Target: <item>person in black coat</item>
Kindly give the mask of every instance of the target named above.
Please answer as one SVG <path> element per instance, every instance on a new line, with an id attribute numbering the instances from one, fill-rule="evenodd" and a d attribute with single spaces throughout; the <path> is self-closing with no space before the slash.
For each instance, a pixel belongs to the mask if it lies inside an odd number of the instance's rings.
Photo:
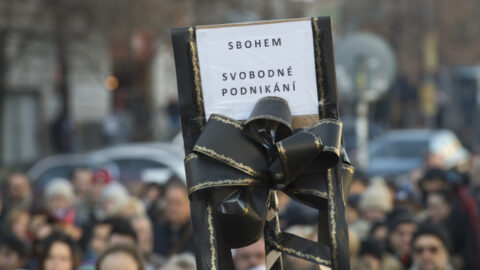
<path id="1" fill-rule="evenodd" d="M 189 252 L 193 253 L 194 249 L 192 224 L 190 218 L 190 206 L 186 188 L 182 182 L 174 182 L 169 184 L 166 190 L 165 197 L 166 202 L 164 216 L 164 220 L 155 226 L 154 231 L 154 252 L 166 257 L 185 252 Z"/>

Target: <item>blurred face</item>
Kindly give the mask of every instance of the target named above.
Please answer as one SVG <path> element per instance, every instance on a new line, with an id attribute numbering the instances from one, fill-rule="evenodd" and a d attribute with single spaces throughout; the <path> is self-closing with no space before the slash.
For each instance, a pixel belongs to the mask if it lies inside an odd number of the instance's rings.
<path id="1" fill-rule="evenodd" d="M 24 240 L 28 238 L 28 228 L 30 219 L 30 215 L 26 212 L 22 212 L 18 217 L 12 224 L 10 229 L 14 235 L 20 239 Z"/>
<path id="2" fill-rule="evenodd" d="M 54 196 L 50 198 L 49 197 L 47 204 L 48 204 L 48 208 L 53 212 L 65 209 L 69 207 L 70 205 L 70 201 L 65 198 L 61 196 Z"/>
<path id="3" fill-rule="evenodd" d="M 395 253 L 400 254 L 406 254 L 410 253 L 410 245 L 411 239 L 413 234 L 416 229 L 416 224 L 412 223 L 403 223 L 396 226 L 390 234 L 389 239 L 390 246 L 391 246 Z"/>
<path id="4" fill-rule="evenodd" d="M 110 225 L 103 224 L 101 225 L 96 225 L 94 228 L 93 234 L 91 242 L 91 247 L 94 252 L 97 256 L 101 254 L 106 248 L 107 247 L 110 233 Z"/>
<path id="5" fill-rule="evenodd" d="M 432 178 L 434 179 L 430 179 L 424 182 L 424 188 L 426 192 L 432 192 L 444 190 L 446 189 L 446 185 L 445 181 L 439 178 Z"/>
<path id="6" fill-rule="evenodd" d="M 186 223 L 189 219 L 190 215 L 190 207 L 188 198 L 186 190 L 182 187 L 172 186 L 167 190 L 166 195 L 166 203 L 165 212 L 166 218 L 171 224 L 178 225 L 182 225 Z"/>
<path id="7" fill-rule="evenodd" d="M 94 182 L 92 188 L 92 198 L 94 202 L 98 203 L 100 200 L 101 196 L 103 192 L 103 190 L 107 184 L 102 183 L 104 182 L 98 181 L 96 182 Z"/>
<path id="8" fill-rule="evenodd" d="M 427 198 L 427 214 L 430 220 L 436 223 L 439 223 L 443 221 L 449 216 L 450 212 L 450 207 L 448 203 L 443 199 L 443 197 L 437 194 L 430 194 Z"/>
<path id="9" fill-rule="evenodd" d="M 137 237 L 141 250 L 143 254 L 150 254 L 153 248 L 153 235 L 151 223 L 147 217 L 140 217 L 132 220 L 132 226 L 134 229 L 137 235 Z"/>
<path id="10" fill-rule="evenodd" d="M 77 195 L 85 194 L 89 192 L 91 188 L 92 184 L 91 181 L 93 177 L 93 173 L 89 170 L 80 170 L 76 171 L 74 176 L 73 179 L 74 188 Z"/>
<path id="11" fill-rule="evenodd" d="M 98 270 L 138 270 L 138 266 L 134 258 L 130 255 L 126 253 L 122 252 L 116 252 L 118 253 L 113 253 L 104 258 L 104 259 L 100 265 Z"/>
<path id="12" fill-rule="evenodd" d="M 372 232 L 372 239 L 373 239 L 381 243 L 385 243 L 386 240 L 388 235 L 388 230 L 387 226 L 381 226 L 376 229 L 376 230 Z"/>
<path id="13" fill-rule="evenodd" d="M 30 186 L 27 177 L 21 174 L 16 174 L 11 176 L 9 180 L 8 191 L 9 196 L 11 199 L 18 200 L 25 198 L 30 192 Z"/>
<path id="14" fill-rule="evenodd" d="M 19 269 L 21 266 L 22 268 L 21 261 L 19 254 L 7 247 L 1 247 L 0 250 L 0 269 L 3 270 L 14 270 Z"/>
<path id="15" fill-rule="evenodd" d="M 415 239 L 413 246 L 413 255 L 414 263 L 418 268 L 420 270 L 445 270 L 448 260 L 448 254 L 445 248 L 442 243 L 437 237 L 430 235 L 422 235 Z"/>
<path id="16" fill-rule="evenodd" d="M 44 263 L 44 270 L 73 270 L 73 255 L 69 246 L 62 242 L 55 242 L 51 247 L 47 258 Z"/>
<path id="17" fill-rule="evenodd" d="M 265 246 L 263 238 L 254 243 L 248 246 L 236 249 L 236 253 L 233 259 L 236 270 L 247 270 L 257 266 L 265 265 Z"/>
<path id="18" fill-rule="evenodd" d="M 381 270 L 382 268 L 382 264 L 380 260 L 376 257 L 366 254 L 361 257 L 362 262 L 364 262 L 367 267 L 368 265 L 368 269 L 373 270 Z"/>
<path id="19" fill-rule="evenodd" d="M 373 222 L 378 221 L 385 217 L 385 212 L 381 210 L 375 210 L 371 209 L 373 210 L 365 210 L 363 213 L 363 217 L 368 221 Z"/>
<path id="20" fill-rule="evenodd" d="M 346 208 L 346 220 L 349 225 L 356 221 L 359 217 L 359 213 L 357 209 L 352 207 L 352 206 L 347 205 Z"/>

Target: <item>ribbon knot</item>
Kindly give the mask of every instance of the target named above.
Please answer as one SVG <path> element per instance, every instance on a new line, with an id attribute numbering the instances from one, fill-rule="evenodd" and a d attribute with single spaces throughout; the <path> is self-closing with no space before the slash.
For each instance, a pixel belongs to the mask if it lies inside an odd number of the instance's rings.
<path id="1" fill-rule="evenodd" d="M 211 115 L 191 154 L 186 157 L 185 162 L 189 195 L 192 201 L 208 201 L 213 207 L 213 215 L 217 234 L 226 247 L 235 248 L 250 244 L 259 239 L 264 227 L 268 205 L 267 201 L 273 190 L 281 190 L 298 201 L 318 209 L 325 209 L 327 194 L 327 172 L 343 158 L 340 151 L 341 143 L 341 122 L 336 119 L 323 119 L 311 127 L 296 130 L 292 129 L 292 117 L 287 101 L 277 97 L 264 97 L 257 102 L 249 118 L 245 123 L 217 114 Z M 325 254 L 328 247 L 322 246 L 314 249 L 318 254 L 302 258 L 319 263 L 317 259 L 322 253 L 326 263 L 330 256 Z M 291 254 L 300 257 L 297 250 L 293 248 Z M 278 238 L 291 239 L 284 234 Z M 281 246 L 278 239 L 270 239 Z M 309 245 L 314 245 L 319 243 L 301 243 Z"/>

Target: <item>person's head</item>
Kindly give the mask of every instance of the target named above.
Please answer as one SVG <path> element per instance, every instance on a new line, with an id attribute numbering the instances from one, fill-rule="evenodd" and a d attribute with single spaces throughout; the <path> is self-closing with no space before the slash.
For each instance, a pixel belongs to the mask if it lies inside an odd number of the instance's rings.
<path id="1" fill-rule="evenodd" d="M 112 226 L 110 220 L 106 219 L 108 220 L 103 220 L 96 223 L 93 228 L 92 232 L 92 236 L 90 242 L 90 247 L 91 249 L 94 253 L 97 258 L 107 247 L 108 246 L 111 229 Z"/>
<path id="2" fill-rule="evenodd" d="M 438 223 L 442 222 L 447 219 L 450 214 L 451 210 L 450 201 L 451 201 L 451 197 L 448 193 L 444 192 L 432 192 L 427 194 L 426 201 L 428 219 L 434 223 Z"/>
<path id="3" fill-rule="evenodd" d="M 99 202 L 101 198 L 103 191 L 104 188 L 109 184 L 113 182 L 113 177 L 111 173 L 106 169 L 98 169 L 94 171 L 92 178 L 92 198 L 95 203 Z"/>
<path id="4" fill-rule="evenodd" d="M 19 239 L 13 235 L 9 234 L 0 239 L 0 269 L 5 270 L 14 270 L 22 268 L 26 263 L 28 256 L 28 252 L 27 248 L 23 242 Z"/>
<path id="5" fill-rule="evenodd" d="M 114 216 L 119 214 L 129 206 L 130 200 L 130 196 L 126 188 L 121 184 L 116 182 L 109 184 L 103 188 L 101 199 L 100 207 L 104 216 L 107 217 Z"/>
<path id="6" fill-rule="evenodd" d="M 420 182 L 420 188 L 426 193 L 437 191 L 441 191 L 447 189 L 447 186 L 446 173 L 444 170 L 440 169 L 430 169 L 425 172 L 425 173 Z"/>
<path id="7" fill-rule="evenodd" d="M 239 248 L 234 250 L 233 262 L 236 270 L 248 270 L 254 267 L 265 265 L 266 261 L 265 260 L 265 245 L 263 237 L 259 239 L 259 240 L 252 244 L 244 247 Z"/>
<path id="8" fill-rule="evenodd" d="M 118 219 L 116 222 L 111 224 L 111 231 L 110 233 L 108 245 L 110 246 L 118 244 L 125 244 L 136 245 L 137 243 L 137 236 L 135 231 L 132 227 L 130 223 L 127 219 Z"/>
<path id="9" fill-rule="evenodd" d="M 73 171 L 72 176 L 72 182 L 75 190 L 75 194 L 78 196 L 82 196 L 89 193 L 91 189 L 92 185 L 93 172 L 89 169 L 85 168 L 78 168 Z"/>
<path id="10" fill-rule="evenodd" d="M 165 196 L 166 200 L 165 213 L 165 217 L 168 222 L 174 225 L 182 225 L 189 221 L 190 215 L 190 206 L 187 191 L 185 186 L 180 182 L 174 182 L 167 187 Z"/>
<path id="11" fill-rule="evenodd" d="M 412 256 L 414 265 L 420 270 L 446 270 L 447 268 L 449 257 L 449 241 L 444 231 L 436 225 L 432 224 L 421 224 L 413 236 L 412 243 Z"/>
<path id="12" fill-rule="evenodd" d="M 393 210 L 387 218 L 387 223 L 389 232 L 387 244 L 393 253 L 398 255 L 409 254 L 410 252 L 410 247 L 412 236 L 416 229 L 417 225 L 414 219 L 413 213 L 406 208 L 398 208 Z"/>
<path id="13" fill-rule="evenodd" d="M 362 242 L 360 251 L 359 256 L 360 260 L 372 270 L 381 270 L 382 268 L 382 250 L 380 246 L 376 241 L 372 240 L 366 240 Z"/>
<path id="14" fill-rule="evenodd" d="M 383 179 L 372 179 L 371 184 L 367 188 L 361 197 L 359 207 L 362 212 L 362 216 L 368 221 L 374 222 L 383 219 L 388 212 L 392 209 L 392 199 L 391 194 L 388 187 Z"/>
<path id="15" fill-rule="evenodd" d="M 100 270 L 145 270 L 145 265 L 142 256 L 138 250 L 132 245 L 119 244 L 110 247 L 103 252 L 97 260 L 95 269 Z"/>
<path id="16" fill-rule="evenodd" d="M 20 208 L 15 208 L 8 214 L 7 219 L 7 225 L 9 230 L 18 238 L 24 241 L 28 240 L 28 228 L 30 220 L 30 213 L 26 209 Z"/>
<path id="17" fill-rule="evenodd" d="M 43 253 L 40 259 L 39 266 L 40 270 L 74 270 L 79 266 L 80 262 L 79 249 L 75 242 L 67 235 L 59 233 L 54 233 L 45 240 L 43 247 L 44 248 Z"/>
<path id="18" fill-rule="evenodd" d="M 186 253 L 182 253 L 184 254 L 180 254 L 172 256 L 166 263 L 160 270 L 193 270 L 197 269 L 196 267 L 196 263 L 195 258 L 192 254 Z"/>
<path id="19" fill-rule="evenodd" d="M 46 187 L 44 197 L 45 195 L 46 204 L 49 210 L 53 213 L 64 210 L 72 205 L 74 197 L 74 192 L 72 184 L 67 180 L 62 178 L 58 178 L 49 182 Z"/>
<path id="20" fill-rule="evenodd" d="M 152 224 L 149 218 L 145 215 L 135 216 L 131 221 L 131 224 L 136 233 L 139 245 L 141 250 L 144 255 L 149 256 L 153 249 L 153 237 Z"/>
<path id="21" fill-rule="evenodd" d="M 29 180 L 26 175 L 19 173 L 14 173 L 9 176 L 7 182 L 7 195 L 9 199 L 16 200 L 21 200 L 25 198 L 31 194 L 31 189 Z"/>
<path id="22" fill-rule="evenodd" d="M 388 235 L 388 227 L 385 221 L 379 221 L 371 225 L 371 227 L 369 233 L 369 238 L 375 241 L 379 244 L 381 248 L 385 248 L 386 246 L 387 239 Z"/>

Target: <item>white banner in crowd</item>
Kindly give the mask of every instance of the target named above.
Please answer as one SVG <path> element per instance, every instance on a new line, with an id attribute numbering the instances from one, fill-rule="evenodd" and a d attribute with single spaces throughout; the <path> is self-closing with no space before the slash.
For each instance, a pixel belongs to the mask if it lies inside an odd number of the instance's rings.
<path id="1" fill-rule="evenodd" d="M 199 61 L 205 110 L 207 119 L 213 113 L 223 114 L 238 120 L 243 120 L 247 119 L 257 100 L 266 96 L 277 96 L 286 99 L 289 103 L 293 115 L 303 115 L 318 114 L 318 103 L 314 56 L 314 51 L 311 21 L 307 20 L 276 22 L 265 24 L 242 24 L 213 27 L 197 28 L 196 32 Z"/>

